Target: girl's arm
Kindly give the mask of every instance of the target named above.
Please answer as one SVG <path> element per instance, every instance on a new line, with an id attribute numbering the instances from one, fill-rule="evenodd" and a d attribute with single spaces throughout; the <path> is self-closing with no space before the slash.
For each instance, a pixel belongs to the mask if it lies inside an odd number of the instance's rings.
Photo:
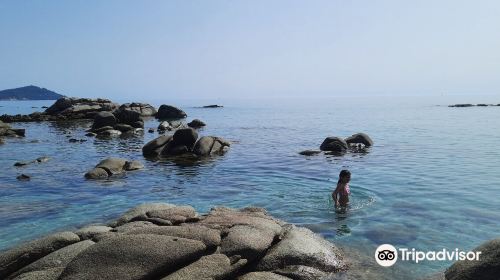
<path id="1" fill-rule="evenodd" d="M 337 183 L 337 186 L 333 193 L 332 192 L 332 197 L 335 203 L 335 207 L 337 207 L 339 205 L 338 198 L 339 189 L 339 185 Z"/>

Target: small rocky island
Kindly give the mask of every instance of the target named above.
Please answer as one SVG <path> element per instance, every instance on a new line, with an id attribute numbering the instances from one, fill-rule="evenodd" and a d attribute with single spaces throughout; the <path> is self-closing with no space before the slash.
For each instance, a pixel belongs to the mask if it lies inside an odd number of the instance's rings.
<path id="1" fill-rule="evenodd" d="M 208 214 L 199 215 L 192 206 L 180 206 L 164 203 L 153 203 L 140 205 L 126 212 L 116 220 L 106 225 L 90 225 L 77 230 L 57 233 L 20 245 L 0 254 L 0 279 L 32 280 L 41 279 L 47 280 L 88 279 L 159 279 L 163 280 L 184 279 L 232 279 L 251 280 L 268 279 L 272 280 L 303 279 L 327 279 L 337 273 L 348 269 L 348 265 L 341 252 L 336 246 L 308 229 L 288 224 L 269 215 L 261 208 L 249 207 L 238 210 L 222 207 L 213 208 Z"/>
<path id="2" fill-rule="evenodd" d="M 44 88 L 42 88 L 32 85 L 29 86 L 21 87 L 17 88 L 2 90 L 0 92 L 0 100 L 56 100 L 65 97 L 62 95 Z"/>

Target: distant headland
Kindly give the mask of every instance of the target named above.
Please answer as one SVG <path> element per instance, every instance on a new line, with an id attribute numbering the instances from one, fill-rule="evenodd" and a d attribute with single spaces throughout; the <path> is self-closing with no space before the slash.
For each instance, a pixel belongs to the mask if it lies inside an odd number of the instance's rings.
<path id="1" fill-rule="evenodd" d="M 62 95 L 44 88 L 42 88 L 32 85 L 28 86 L 22 87 L 12 89 L 0 90 L 0 100 L 56 100 L 65 96 Z"/>

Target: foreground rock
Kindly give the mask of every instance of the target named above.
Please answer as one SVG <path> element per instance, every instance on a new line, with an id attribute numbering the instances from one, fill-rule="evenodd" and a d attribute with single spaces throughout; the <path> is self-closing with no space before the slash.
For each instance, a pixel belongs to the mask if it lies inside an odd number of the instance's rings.
<path id="1" fill-rule="evenodd" d="M 494 280 L 499 279 L 500 273 L 500 238 L 486 242 L 471 251 L 476 252 L 481 252 L 480 256 L 478 261 L 471 261 L 465 260 L 456 262 L 446 270 L 445 275 L 446 280 L 471 280 L 475 279 L 488 280 Z"/>
<path id="2" fill-rule="evenodd" d="M 180 109 L 170 105 L 161 105 L 158 110 L 155 116 L 156 118 L 161 120 L 166 119 L 181 119 L 187 117 L 186 113 Z"/>
<path id="3" fill-rule="evenodd" d="M 0 254 L 0 279 L 126 279 L 159 279 L 163 280 L 190 279 L 316 279 L 332 277 L 337 272 L 348 268 L 341 254 L 334 245 L 307 229 L 289 225 L 268 215 L 263 208 L 246 208 L 238 210 L 221 207 L 212 209 L 208 214 L 199 216 L 191 206 L 179 206 L 165 203 L 142 204 L 128 211 L 108 226 L 88 226 L 76 231 L 79 235 L 69 232 L 53 235 L 9 250 Z M 164 221 L 151 219 L 153 217 L 174 221 L 184 221 L 177 225 L 165 225 Z"/>
<path id="4" fill-rule="evenodd" d="M 125 159 L 117 158 L 107 158 L 98 163 L 93 169 L 89 171 L 85 174 L 85 178 L 90 179 L 103 179 L 111 177 L 111 176 L 123 173 L 126 171 L 129 171 L 141 169 L 145 166 L 141 162 L 137 161 L 129 161 Z"/>
<path id="5" fill-rule="evenodd" d="M 63 233 L 58 233 L 36 240 L 27 243 L 7 251 L 0 254 L 0 279 L 4 279 L 9 275 L 14 272 L 55 251 L 79 241 L 81 240 L 77 235 L 71 232 L 61 232 Z"/>
<path id="6" fill-rule="evenodd" d="M 187 239 L 168 236 L 151 234 L 139 234 L 137 235 L 119 235 L 115 237 L 106 239 L 90 247 L 75 258 L 65 269 L 59 278 L 60 280 L 71 279 L 133 279 L 158 278 L 201 257 L 205 252 L 206 248 L 202 242 Z"/>
<path id="7" fill-rule="evenodd" d="M 161 136 L 147 143 L 142 149 L 144 157 L 157 158 L 182 155 L 185 154 L 189 154 L 197 156 L 207 156 L 225 153 L 230 145 L 230 143 L 219 137 L 207 136 L 201 137 L 198 141 L 198 134 L 193 128 L 188 128 L 184 129 L 180 129 L 175 132 L 173 136 Z"/>

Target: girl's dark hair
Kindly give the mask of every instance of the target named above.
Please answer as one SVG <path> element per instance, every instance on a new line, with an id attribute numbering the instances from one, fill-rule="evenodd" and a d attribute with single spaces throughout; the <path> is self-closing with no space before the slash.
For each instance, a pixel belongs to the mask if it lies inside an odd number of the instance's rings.
<path id="1" fill-rule="evenodd" d="M 348 170 L 345 169 L 341 171 L 339 175 L 339 178 L 338 183 L 340 183 L 341 178 L 345 177 L 349 177 L 351 176 L 351 172 Z"/>

